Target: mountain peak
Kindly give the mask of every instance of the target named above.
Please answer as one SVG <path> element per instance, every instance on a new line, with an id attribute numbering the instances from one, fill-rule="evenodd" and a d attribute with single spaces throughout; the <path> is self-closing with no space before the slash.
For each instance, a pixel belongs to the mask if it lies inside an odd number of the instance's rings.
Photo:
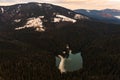
<path id="1" fill-rule="evenodd" d="M 9 6 L 0 6 L 0 22 L 8 26 L 8 25 L 16 28 L 14 29 L 17 30 L 21 29 L 28 28 L 32 27 L 37 29 L 34 30 L 38 30 L 35 25 L 35 23 L 40 25 L 39 26 L 44 26 L 45 23 L 53 24 L 56 25 L 56 23 L 60 23 L 64 24 L 61 22 L 67 22 L 65 23 L 69 22 L 74 23 L 78 20 L 86 20 L 90 19 L 88 17 L 81 14 L 77 14 L 77 13 L 68 9 L 55 5 L 54 5 L 47 3 L 30 2 L 29 3 L 17 4 Z M 43 16 L 43 18 L 39 18 L 42 16 Z M 28 26 L 28 24 L 30 24 L 29 27 Z M 47 27 L 46 24 L 45 27 Z M 30 23 L 33 22 L 32 24 Z M 38 27 L 38 25 L 36 26 Z"/>

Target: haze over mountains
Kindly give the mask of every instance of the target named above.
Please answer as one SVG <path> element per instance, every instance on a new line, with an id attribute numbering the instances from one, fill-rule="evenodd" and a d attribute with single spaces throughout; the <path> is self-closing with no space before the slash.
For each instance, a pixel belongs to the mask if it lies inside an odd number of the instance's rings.
<path id="1" fill-rule="evenodd" d="M 103 22 L 112 23 L 120 24 L 120 10 L 115 9 L 111 9 L 97 10 L 87 10 L 83 9 L 79 9 L 74 11 L 85 15 L 94 19 L 95 20 Z"/>
<path id="2" fill-rule="evenodd" d="M 31 2 L 33 3 L 19 4 L 18 4 L 10 6 L 0 6 L 0 79 L 3 80 L 59 80 L 94 80 L 119 80 L 120 78 L 119 76 L 120 72 L 120 53 L 120 25 L 118 24 L 112 24 L 110 19 L 106 23 L 106 18 L 102 17 L 99 21 L 99 18 L 97 19 L 83 13 L 79 14 L 75 12 L 65 8 L 58 6 L 50 4 L 44 3 L 37 3 Z M 61 75 L 59 70 L 58 69 L 55 64 L 55 57 L 62 53 L 64 51 L 66 44 L 68 44 L 73 52 L 73 54 L 74 54 L 81 51 L 81 55 L 83 58 L 83 70 L 79 70 L 74 72 L 68 73 L 64 75 Z M 119 16 L 119 10 L 117 15 L 114 13 L 115 16 Z M 116 20 L 117 19 L 113 17 L 109 17 L 111 18 Z M 105 16 L 106 16 L 107 11 L 106 9 L 105 12 Z M 97 12 L 96 15 L 100 11 L 94 11 Z M 86 14 L 87 11 L 83 10 Z M 105 20 L 105 21 L 100 22 L 102 21 L 101 20 Z M 88 12 L 92 12 L 93 11 L 88 11 Z M 108 12 L 110 13 L 109 9 Z"/>

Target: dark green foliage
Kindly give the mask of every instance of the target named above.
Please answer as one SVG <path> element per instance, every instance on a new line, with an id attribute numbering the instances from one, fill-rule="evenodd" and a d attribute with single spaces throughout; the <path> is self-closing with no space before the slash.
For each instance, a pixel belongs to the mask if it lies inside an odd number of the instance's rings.
<path id="1" fill-rule="evenodd" d="M 120 58 L 119 60 L 120 54 L 120 26 L 118 25 L 101 23 L 97 22 L 87 21 L 81 21 L 74 24 L 62 27 L 58 29 L 58 28 L 39 33 L 40 32 L 33 32 L 33 30 L 15 31 L 7 33 L 0 32 L 0 43 L 0 80 L 119 80 L 120 78 L 119 76 L 120 72 Z M 81 51 L 83 56 L 84 68 L 81 70 L 61 75 L 59 71 L 55 65 L 55 56 L 63 51 L 66 44 L 69 44 L 74 53 Z"/>

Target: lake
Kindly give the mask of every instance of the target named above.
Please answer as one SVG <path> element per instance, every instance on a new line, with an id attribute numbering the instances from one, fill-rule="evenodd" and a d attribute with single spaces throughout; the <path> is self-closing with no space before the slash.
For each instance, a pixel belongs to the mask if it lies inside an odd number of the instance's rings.
<path id="1" fill-rule="evenodd" d="M 60 71 L 61 73 L 66 72 L 71 72 L 76 71 L 82 68 L 83 68 L 83 59 L 81 55 L 81 52 L 75 54 L 69 53 L 69 57 L 67 58 L 65 58 L 60 55 L 58 56 L 60 57 L 56 57 L 56 65 Z"/>

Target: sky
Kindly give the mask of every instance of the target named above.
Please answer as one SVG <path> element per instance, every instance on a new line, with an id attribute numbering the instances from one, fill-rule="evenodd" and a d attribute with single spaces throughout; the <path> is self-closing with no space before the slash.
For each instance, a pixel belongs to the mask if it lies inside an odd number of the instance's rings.
<path id="1" fill-rule="evenodd" d="M 0 0 L 0 5 L 10 5 L 18 3 L 34 2 L 47 3 L 49 3 L 61 6 L 74 10 L 75 9 L 91 9 L 89 10 L 94 9 L 98 9 L 99 10 L 108 8 L 113 9 L 119 9 L 120 11 L 120 0 Z"/>

